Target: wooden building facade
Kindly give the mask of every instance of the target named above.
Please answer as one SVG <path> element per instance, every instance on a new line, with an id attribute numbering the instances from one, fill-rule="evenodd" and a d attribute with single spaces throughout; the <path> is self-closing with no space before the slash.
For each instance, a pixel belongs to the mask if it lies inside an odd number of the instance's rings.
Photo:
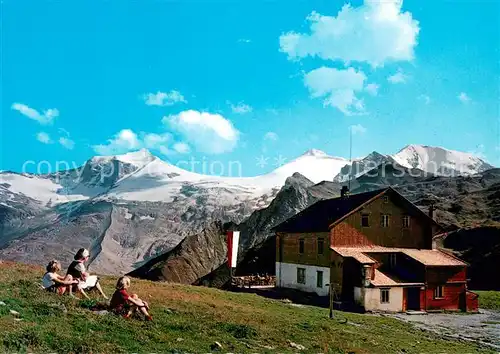
<path id="1" fill-rule="evenodd" d="M 391 188 L 351 195 L 344 190 L 342 197 L 318 202 L 276 227 L 276 281 L 278 287 L 293 288 L 324 296 L 328 295 L 331 283 L 338 301 L 348 304 L 355 304 L 367 311 L 452 310 L 477 311 L 477 296 L 467 290 L 466 264 L 454 256 L 431 247 L 433 236 L 440 231 L 440 227 L 432 218 Z"/>

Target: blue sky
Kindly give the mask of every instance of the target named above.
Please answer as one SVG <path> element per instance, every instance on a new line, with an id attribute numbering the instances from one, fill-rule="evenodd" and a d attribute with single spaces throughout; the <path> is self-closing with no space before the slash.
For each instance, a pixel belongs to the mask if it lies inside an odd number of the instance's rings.
<path id="1" fill-rule="evenodd" d="M 272 161 L 279 154 L 290 160 L 311 148 L 321 149 L 332 155 L 349 157 L 349 127 L 354 133 L 353 156 L 361 156 L 371 152 L 394 153 L 408 144 L 423 144 L 476 153 L 494 165 L 500 165 L 499 99 L 500 47 L 500 1 L 353 1 L 349 8 L 341 1 L 105 1 L 85 2 L 3 0 L 1 4 L 2 67 L 0 170 L 22 171 L 25 161 L 48 161 L 53 167 L 58 160 L 78 165 L 93 155 L 116 154 L 145 147 L 160 157 L 173 163 L 191 158 L 225 162 L 241 161 L 244 175 L 258 175 L 274 168 Z M 257 166 L 256 161 L 259 156 L 270 157 L 268 166 Z"/>

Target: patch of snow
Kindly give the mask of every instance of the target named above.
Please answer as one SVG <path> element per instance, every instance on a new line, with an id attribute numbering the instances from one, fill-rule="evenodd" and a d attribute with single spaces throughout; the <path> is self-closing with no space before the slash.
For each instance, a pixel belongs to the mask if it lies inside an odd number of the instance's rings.
<path id="1" fill-rule="evenodd" d="M 7 183 L 11 185 L 7 189 L 12 193 L 21 194 L 46 204 L 50 203 L 52 205 L 73 201 L 89 199 L 88 197 L 79 194 L 69 195 L 61 195 L 57 192 L 62 189 L 61 185 L 54 182 L 49 179 L 39 177 L 35 175 L 8 173 L 2 173 L 0 176 L 0 183 Z"/>
<path id="2" fill-rule="evenodd" d="M 85 183 L 68 184 L 62 187 L 57 180 L 35 175 L 9 173 L 4 172 L 0 174 L 0 183 L 7 183 L 11 186 L 7 190 L 14 194 L 19 193 L 46 204 L 54 205 L 71 201 L 82 200 L 99 195 L 98 199 L 103 199 L 170 202 L 189 193 L 211 198 L 220 201 L 221 205 L 228 205 L 247 200 L 260 198 L 264 195 L 273 195 L 272 191 L 283 186 L 287 178 L 298 172 L 315 183 L 334 180 L 344 166 L 350 164 L 347 159 L 330 156 L 323 151 L 312 149 L 295 159 L 266 174 L 253 177 L 225 177 L 205 175 L 185 170 L 155 157 L 146 148 L 138 151 L 116 156 L 96 156 L 87 162 L 98 177 L 102 177 L 98 171 L 107 171 L 107 164 L 119 162 L 131 165 L 122 176 L 111 185 L 103 185 L 94 181 L 93 177 Z M 404 167 L 421 169 L 430 173 L 442 172 L 448 169 L 463 174 L 471 174 L 480 172 L 493 167 L 471 154 L 448 150 L 441 148 L 417 145 L 409 145 L 396 154 L 389 156 Z M 269 201 L 259 202 L 259 208 Z"/>
<path id="3" fill-rule="evenodd" d="M 217 193 L 223 202 L 231 204 L 233 199 L 232 195 L 237 195 L 241 200 L 257 198 L 264 194 L 268 193 L 273 189 L 283 186 L 287 178 L 297 172 L 302 174 L 313 182 L 318 183 L 325 180 L 333 180 L 333 178 L 347 162 L 346 159 L 329 156 L 318 150 L 310 150 L 298 158 L 276 169 L 270 173 L 254 177 L 226 177 L 203 175 L 185 170 L 156 158 L 138 170 L 119 181 L 108 195 L 113 198 L 126 200 L 171 202 L 179 195 L 183 187 L 188 187 L 195 190 L 208 190 L 213 189 L 213 194 Z M 227 193 L 227 200 L 223 199 Z"/>
<path id="4" fill-rule="evenodd" d="M 155 220 L 155 218 L 150 216 L 151 215 L 146 215 L 148 216 L 140 216 L 140 220 Z"/>
<path id="5" fill-rule="evenodd" d="M 95 156 L 90 160 L 96 163 L 108 163 L 114 160 L 121 161 L 121 162 L 130 164 L 137 167 L 137 168 L 141 168 L 157 158 L 151 154 L 148 149 L 142 149 L 140 150 L 120 155 L 108 156 Z"/>
<path id="6" fill-rule="evenodd" d="M 492 167 L 488 164 L 473 154 L 450 150 L 440 147 L 435 147 L 420 145 L 408 145 L 400 151 L 392 156 L 395 161 L 401 165 L 408 168 L 417 168 L 430 173 L 444 174 L 448 170 L 452 170 L 462 175 L 473 174 L 481 172 Z"/>

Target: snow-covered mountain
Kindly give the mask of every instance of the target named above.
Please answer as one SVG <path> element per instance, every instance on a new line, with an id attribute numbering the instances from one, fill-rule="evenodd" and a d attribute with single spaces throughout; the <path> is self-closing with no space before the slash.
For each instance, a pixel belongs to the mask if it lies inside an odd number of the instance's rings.
<path id="1" fill-rule="evenodd" d="M 390 164 L 398 167 L 422 171 L 421 172 L 423 176 L 434 175 L 452 177 L 463 175 L 471 175 L 485 171 L 495 167 L 482 160 L 473 154 L 450 150 L 439 147 L 435 147 L 419 145 L 408 145 L 397 153 L 390 155 L 384 155 L 374 151 L 365 157 L 353 160 L 352 164 L 346 164 L 341 170 L 334 180 L 338 182 L 346 182 L 349 178 L 354 179 L 376 168 L 381 164 Z"/>
<path id="2" fill-rule="evenodd" d="M 334 181 L 339 182 L 345 182 L 350 179 L 354 179 L 375 168 L 381 164 L 387 164 L 395 161 L 389 156 L 383 155 L 375 151 L 371 153 L 363 158 L 353 160 L 352 164 L 349 163 L 342 167 L 341 171 L 334 177 Z"/>
<path id="3" fill-rule="evenodd" d="M 416 168 L 433 174 L 449 176 L 466 175 L 474 174 L 488 170 L 494 167 L 471 153 L 467 153 L 450 150 L 440 147 L 435 147 L 420 145 L 408 145 L 397 153 L 391 156 L 396 162 L 405 167 L 410 168 Z"/>
<path id="4" fill-rule="evenodd" d="M 145 149 L 123 155 L 93 157 L 79 168 L 46 175 L 37 175 L 0 172 L 0 258 L 39 263 L 55 257 L 70 261 L 75 248 L 88 247 L 92 249 L 94 269 L 106 273 L 127 272 L 145 260 L 173 247 L 186 236 L 201 231 L 207 223 L 217 220 L 240 223 L 255 211 L 267 207 L 274 199 L 289 177 L 298 172 L 314 183 L 334 180 L 332 190 L 340 189 L 340 183 L 349 179 L 348 159 L 329 156 L 320 150 L 312 150 L 264 175 L 252 177 L 228 177 L 210 176 L 191 172 L 159 159 Z M 409 146 L 394 155 L 385 156 L 374 152 L 366 157 L 354 161 L 354 178 L 382 163 L 391 163 L 423 169 L 433 168 L 432 161 L 438 163 L 438 171 L 452 170 L 475 174 L 492 166 L 468 154 L 436 148 Z"/>
<path id="5" fill-rule="evenodd" d="M 247 199 L 257 198 L 283 186 L 287 177 L 298 171 L 315 183 L 332 179 L 348 161 L 342 158 L 332 157 L 319 150 L 309 150 L 301 156 L 267 174 L 254 177 L 226 177 L 203 175 L 180 168 L 153 156 L 148 150 L 143 149 L 139 151 L 116 156 L 97 156 L 90 159 L 81 168 L 47 175 L 35 175 L 0 172 L 0 186 L 5 190 L 23 195 L 39 201 L 41 205 L 52 205 L 97 197 L 101 199 L 111 198 L 120 200 L 153 201 L 171 202 L 177 198 L 184 188 L 194 189 L 215 190 L 220 194 L 227 190 L 230 203 L 236 194 L 238 198 Z"/>

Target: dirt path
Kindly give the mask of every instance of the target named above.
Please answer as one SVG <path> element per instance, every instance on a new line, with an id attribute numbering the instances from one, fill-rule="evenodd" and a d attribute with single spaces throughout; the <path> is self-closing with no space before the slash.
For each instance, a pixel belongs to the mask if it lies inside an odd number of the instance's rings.
<path id="1" fill-rule="evenodd" d="M 444 337 L 470 341 L 478 343 L 487 346 L 496 350 L 500 350 L 500 312 L 496 312 L 487 310 L 481 310 L 479 314 L 435 314 L 413 315 L 402 314 L 386 315 L 384 316 L 390 316 L 406 322 L 413 323 L 416 327 L 434 332 Z"/>

